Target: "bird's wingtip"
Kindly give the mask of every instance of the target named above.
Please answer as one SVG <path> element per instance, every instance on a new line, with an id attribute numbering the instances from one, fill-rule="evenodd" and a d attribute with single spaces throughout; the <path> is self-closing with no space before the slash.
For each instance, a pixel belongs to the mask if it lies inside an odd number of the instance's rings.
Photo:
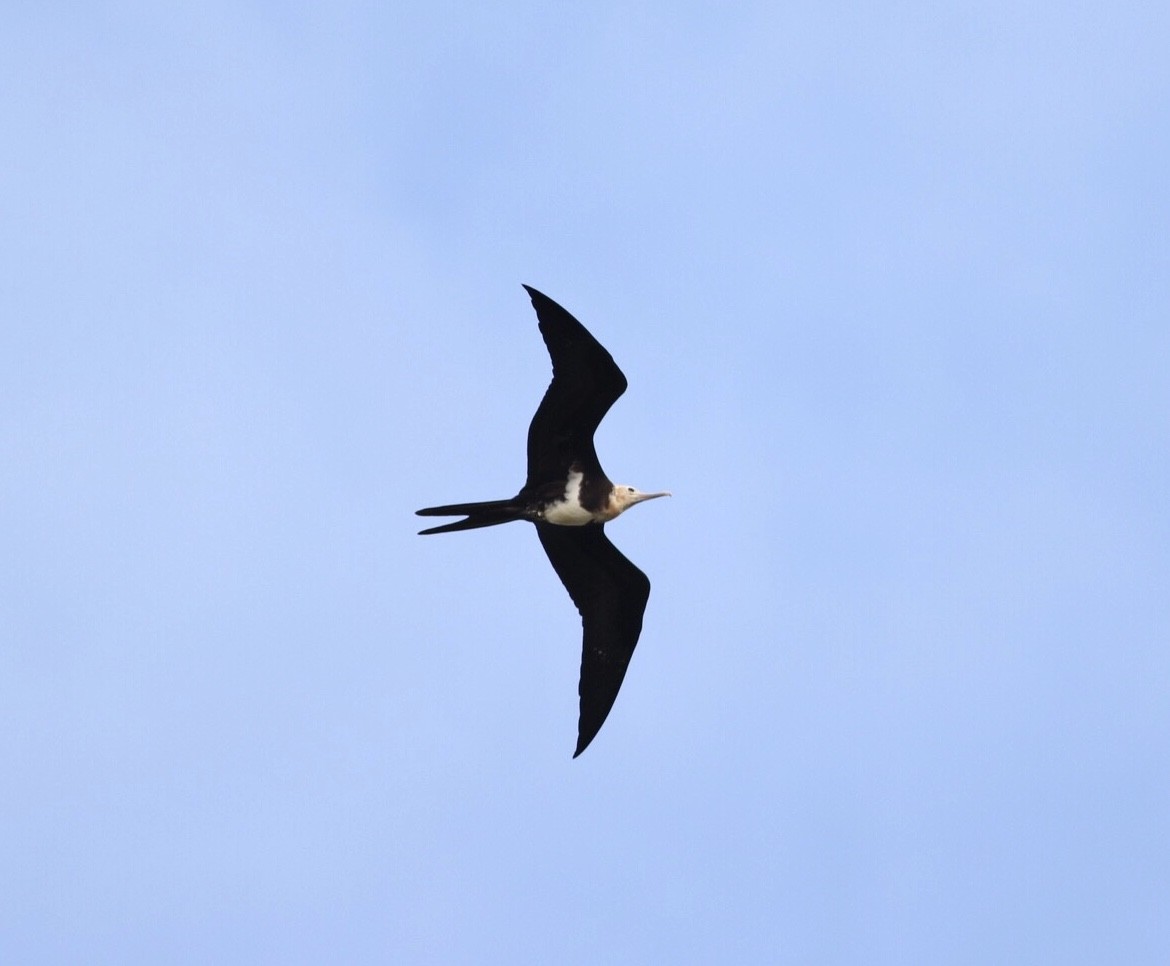
<path id="1" fill-rule="evenodd" d="M 596 731 L 593 735 L 589 735 L 579 734 L 577 745 L 572 757 L 574 759 L 578 758 L 589 746 L 596 735 Z"/>

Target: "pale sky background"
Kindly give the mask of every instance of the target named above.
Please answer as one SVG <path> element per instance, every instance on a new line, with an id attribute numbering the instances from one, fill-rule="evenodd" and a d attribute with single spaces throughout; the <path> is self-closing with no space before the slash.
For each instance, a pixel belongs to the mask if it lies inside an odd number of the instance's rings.
<path id="1" fill-rule="evenodd" d="M 0 69 L 0 565 L 0 961 L 7 963 L 1009 964 L 1170 963 L 1170 7 L 1160 3 L 230 3 L 8 4 Z M 631 382 L 597 438 L 613 479 L 675 493 L 611 524 L 611 537 L 653 580 L 645 630 L 615 710 L 590 750 L 573 762 L 580 622 L 527 525 L 419 539 L 418 506 L 512 495 L 524 480 L 524 431 L 550 375 L 524 282 L 563 302 L 612 352 Z"/>

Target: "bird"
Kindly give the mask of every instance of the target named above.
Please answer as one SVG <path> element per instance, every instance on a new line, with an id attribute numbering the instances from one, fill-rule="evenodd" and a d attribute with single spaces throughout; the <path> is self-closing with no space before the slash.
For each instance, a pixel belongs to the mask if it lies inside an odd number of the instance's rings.
<path id="1" fill-rule="evenodd" d="M 539 328 L 552 362 L 553 377 L 531 421 L 527 437 L 527 477 L 523 488 L 511 499 L 437 506 L 416 510 L 417 516 L 462 516 L 466 519 L 421 530 L 421 536 L 527 521 L 533 523 L 544 551 L 581 617 L 583 633 L 579 688 L 578 737 L 574 760 L 592 743 L 613 707 L 641 632 L 651 586 L 648 577 L 610 542 L 604 525 L 640 502 L 672 495 L 667 491 L 649 492 L 611 482 L 600 465 L 593 438 L 600 422 L 629 384 L 610 354 L 571 313 L 540 291 L 524 284 L 537 316 Z"/>

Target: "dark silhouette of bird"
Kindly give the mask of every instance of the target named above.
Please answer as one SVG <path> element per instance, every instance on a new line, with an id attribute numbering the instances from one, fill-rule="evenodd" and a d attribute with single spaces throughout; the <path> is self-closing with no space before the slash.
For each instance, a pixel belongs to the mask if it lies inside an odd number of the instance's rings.
<path id="1" fill-rule="evenodd" d="M 416 511 L 421 516 L 465 516 L 462 520 L 422 530 L 423 535 L 479 528 L 520 520 L 533 522 L 543 549 L 582 617 L 583 630 L 577 758 L 597 734 L 613 706 L 640 635 L 650 590 L 650 580 L 608 540 L 604 525 L 634 505 L 670 493 L 641 491 L 630 485 L 615 485 L 604 475 L 592 439 L 601 420 L 627 387 L 627 380 L 606 349 L 564 308 L 532 287 L 524 286 L 531 298 L 552 363 L 553 378 L 531 422 L 527 442 L 527 480 L 517 495 L 509 499 L 438 506 Z"/>

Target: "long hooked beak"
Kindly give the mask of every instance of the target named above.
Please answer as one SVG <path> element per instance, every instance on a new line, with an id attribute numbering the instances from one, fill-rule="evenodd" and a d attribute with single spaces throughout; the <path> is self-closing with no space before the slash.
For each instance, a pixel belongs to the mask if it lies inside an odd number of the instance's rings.
<path id="1" fill-rule="evenodd" d="M 635 495 L 631 505 L 652 499 L 662 497 L 669 497 L 673 495 L 667 491 L 663 491 L 661 492 L 645 493 L 639 492 Z"/>

